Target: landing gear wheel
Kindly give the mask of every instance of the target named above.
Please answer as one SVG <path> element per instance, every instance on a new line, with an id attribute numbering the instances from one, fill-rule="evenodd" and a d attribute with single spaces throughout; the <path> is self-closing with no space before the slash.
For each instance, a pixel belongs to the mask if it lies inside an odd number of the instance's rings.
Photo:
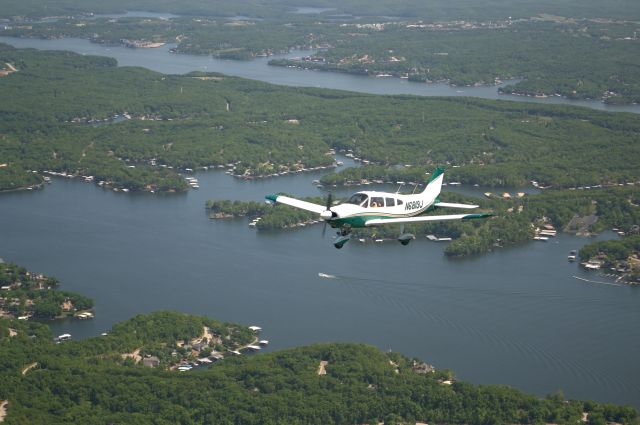
<path id="1" fill-rule="evenodd" d="M 339 236 L 333 243 L 335 248 L 340 249 L 350 240 L 350 238 L 347 234 L 347 236 Z"/>

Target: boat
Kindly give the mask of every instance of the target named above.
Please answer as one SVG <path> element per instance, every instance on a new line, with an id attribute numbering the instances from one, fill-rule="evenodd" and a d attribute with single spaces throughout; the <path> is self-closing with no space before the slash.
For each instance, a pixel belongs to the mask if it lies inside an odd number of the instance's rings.
<path id="1" fill-rule="evenodd" d="M 568 261 L 572 262 L 576 260 L 577 256 L 577 251 L 575 250 L 571 250 L 568 256 Z"/>
<path id="2" fill-rule="evenodd" d="M 58 336 L 56 340 L 58 342 L 66 341 L 71 339 L 71 334 L 66 333 Z"/>

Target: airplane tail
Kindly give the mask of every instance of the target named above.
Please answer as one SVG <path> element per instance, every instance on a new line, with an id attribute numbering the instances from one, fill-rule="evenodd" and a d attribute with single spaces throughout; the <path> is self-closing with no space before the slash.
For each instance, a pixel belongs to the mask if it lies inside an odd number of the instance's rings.
<path id="1" fill-rule="evenodd" d="M 431 176 L 429 182 L 424 190 L 422 194 L 431 199 L 435 200 L 440 193 L 443 181 L 444 175 L 444 169 L 437 167 Z"/>

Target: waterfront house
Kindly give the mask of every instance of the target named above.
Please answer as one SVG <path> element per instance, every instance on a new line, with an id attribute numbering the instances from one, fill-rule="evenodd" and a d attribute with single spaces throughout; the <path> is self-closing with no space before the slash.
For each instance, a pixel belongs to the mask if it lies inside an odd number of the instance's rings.
<path id="1" fill-rule="evenodd" d="M 154 368 L 159 366 L 160 362 L 159 358 L 155 356 L 151 356 L 143 359 L 143 364 L 145 367 L 149 367 Z"/>
<path id="2" fill-rule="evenodd" d="M 193 344 L 192 345 L 192 349 L 199 352 L 200 351 L 205 348 L 208 348 L 208 344 L 205 342 L 198 342 Z"/>

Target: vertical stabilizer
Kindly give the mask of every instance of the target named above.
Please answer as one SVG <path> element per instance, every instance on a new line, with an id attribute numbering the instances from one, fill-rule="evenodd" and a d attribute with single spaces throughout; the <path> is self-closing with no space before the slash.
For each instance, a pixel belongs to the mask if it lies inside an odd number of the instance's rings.
<path id="1" fill-rule="evenodd" d="M 426 187 L 422 194 L 426 196 L 431 202 L 435 200 L 440 193 L 443 181 L 444 175 L 444 169 L 438 167 L 433 173 L 430 178 L 429 182 Z"/>

